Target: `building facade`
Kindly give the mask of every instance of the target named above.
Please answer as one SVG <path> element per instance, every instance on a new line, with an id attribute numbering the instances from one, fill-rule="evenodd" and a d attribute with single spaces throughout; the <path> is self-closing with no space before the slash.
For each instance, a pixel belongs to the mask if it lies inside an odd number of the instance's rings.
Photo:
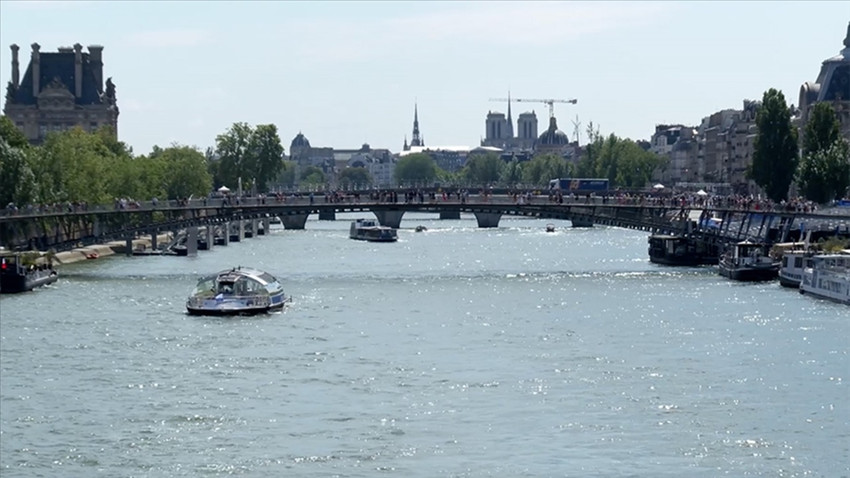
<path id="1" fill-rule="evenodd" d="M 289 150 L 290 154 L 287 159 L 295 162 L 296 186 L 301 172 L 310 167 L 315 167 L 321 170 L 325 176 L 327 184 L 332 189 L 336 187 L 338 174 L 344 169 L 350 167 L 363 167 L 369 172 L 373 180 L 373 187 L 391 187 L 394 183 L 394 172 L 397 159 L 388 149 L 373 149 L 366 143 L 357 149 L 338 149 L 331 147 L 313 147 L 305 136 L 300 131 L 291 142 Z"/>
<path id="2" fill-rule="evenodd" d="M 77 125 L 87 131 L 93 131 L 108 125 L 117 136 L 119 110 L 117 104 L 115 86 L 111 78 L 103 79 L 103 46 L 91 45 L 84 53 L 80 44 L 59 48 L 57 52 L 41 52 L 39 43 L 33 43 L 29 65 L 21 77 L 18 45 L 12 44 L 12 78 L 7 84 L 4 113 L 33 144 L 40 144 L 49 132 L 69 130 Z"/>
<path id="3" fill-rule="evenodd" d="M 806 124 L 809 118 L 810 112 L 814 105 L 821 102 L 830 102 L 837 114 L 840 124 L 840 130 L 843 137 L 850 142 L 850 23 L 848 23 L 847 32 L 843 43 L 844 47 L 839 54 L 822 62 L 822 66 L 816 81 L 804 83 L 800 88 L 798 125 L 800 129 L 800 140 L 804 133 Z"/>

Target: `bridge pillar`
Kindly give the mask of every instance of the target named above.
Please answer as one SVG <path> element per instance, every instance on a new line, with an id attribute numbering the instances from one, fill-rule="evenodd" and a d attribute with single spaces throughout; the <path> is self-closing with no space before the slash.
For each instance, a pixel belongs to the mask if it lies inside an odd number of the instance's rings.
<path id="1" fill-rule="evenodd" d="M 308 214 L 295 214 L 291 215 L 282 215 L 280 218 L 283 225 L 285 229 L 300 230 L 306 229 L 305 228 L 306 221 L 308 217 Z"/>
<path id="2" fill-rule="evenodd" d="M 335 211 L 333 210 L 320 210 L 318 215 L 318 219 L 321 220 L 335 221 Z"/>
<path id="3" fill-rule="evenodd" d="M 229 223 L 228 233 L 230 237 L 230 242 L 241 242 L 244 237 L 244 222 L 240 219 L 235 220 L 237 221 Z"/>
<path id="4" fill-rule="evenodd" d="M 439 217 L 442 221 L 442 219 L 451 220 L 459 220 L 461 215 L 460 211 L 445 211 L 440 213 Z"/>
<path id="5" fill-rule="evenodd" d="M 229 245 L 230 239 L 230 228 L 231 226 L 229 220 L 220 225 L 220 231 L 223 237 L 223 245 L 225 246 Z"/>
<path id="6" fill-rule="evenodd" d="M 478 226 L 480 228 L 493 228 L 498 227 L 500 219 L 502 215 L 501 213 L 487 213 L 475 212 L 474 214 L 477 220 Z"/>
<path id="7" fill-rule="evenodd" d="M 400 227 L 400 223 L 403 217 L 404 211 L 388 211 L 385 210 L 381 211 L 373 211 L 373 213 L 376 217 L 382 226 L 391 227 L 397 229 Z"/>
<path id="8" fill-rule="evenodd" d="M 569 220 L 571 220 L 572 227 L 579 227 L 588 228 L 593 227 L 593 222 L 586 218 L 573 217 Z"/>
<path id="9" fill-rule="evenodd" d="M 193 257 L 197 256 L 198 248 L 198 226 L 191 226 L 187 228 L 187 239 L 186 243 L 187 251 L 187 256 Z"/>
<path id="10" fill-rule="evenodd" d="M 203 230 L 204 239 L 207 245 L 207 250 L 211 250 L 214 245 L 214 235 L 213 233 L 214 227 L 212 224 L 208 224 Z"/>
<path id="11" fill-rule="evenodd" d="M 157 250 L 158 245 L 157 242 L 157 236 L 158 232 L 155 228 L 151 233 L 151 240 L 150 238 L 151 245 L 151 250 Z"/>
<path id="12" fill-rule="evenodd" d="M 98 216 L 95 216 L 92 227 L 92 233 L 95 237 L 99 237 L 101 234 L 101 228 L 100 221 Z"/>
<path id="13" fill-rule="evenodd" d="M 128 235 L 125 240 L 125 251 L 127 256 L 132 256 L 133 252 L 133 237 Z"/>

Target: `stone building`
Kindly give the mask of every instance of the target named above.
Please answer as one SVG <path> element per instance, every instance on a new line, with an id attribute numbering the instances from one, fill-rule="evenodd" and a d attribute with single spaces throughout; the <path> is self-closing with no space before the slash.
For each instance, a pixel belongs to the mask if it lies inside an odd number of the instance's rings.
<path id="1" fill-rule="evenodd" d="M 668 159 L 666 166 L 653 178 L 664 184 L 672 184 L 695 181 L 698 176 L 698 170 L 699 146 L 696 128 L 679 124 L 673 125 L 656 125 L 656 129 L 650 141 L 649 151 Z"/>
<path id="2" fill-rule="evenodd" d="M 29 65 L 21 78 L 17 45 L 11 45 L 12 57 L 11 69 L 12 77 L 7 86 L 4 113 L 22 132 L 32 144 L 40 144 L 48 132 L 65 130 L 78 126 L 89 132 L 104 126 L 110 126 L 117 136 L 117 119 L 119 114 L 114 84 L 110 78 L 106 79 L 104 88 L 102 46 L 90 45 L 87 52 L 83 52 L 79 43 L 71 47 L 59 48 L 57 52 L 41 52 L 39 43 L 33 43 Z"/>
<path id="3" fill-rule="evenodd" d="M 850 140 L 850 23 L 848 23 L 847 33 L 843 43 L 844 47 L 838 55 L 823 61 L 819 74 L 815 82 L 805 82 L 800 88 L 798 125 L 800 129 L 800 139 L 801 139 L 812 108 L 816 103 L 823 102 L 831 103 L 838 116 L 840 123 L 840 130 L 843 137 Z"/>
<path id="4" fill-rule="evenodd" d="M 481 140 L 480 145 L 484 147 L 494 147 L 510 152 L 531 152 L 538 138 L 538 121 L 535 111 L 520 113 L 517 122 L 517 133 L 515 136 L 511 108 L 511 103 L 509 98 L 507 109 L 507 117 L 503 113 L 496 111 L 489 111 L 485 121 L 485 138 Z"/>
<path id="5" fill-rule="evenodd" d="M 392 187 L 396 158 L 388 149 L 374 149 L 367 143 L 356 149 L 339 149 L 331 147 L 313 147 L 305 136 L 300 131 L 291 141 L 288 160 L 295 162 L 296 184 L 302 171 L 309 167 L 319 168 L 324 174 L 329 187 L 336 188 L 338 173 L 348 167 L 363 167 L 368 170 L 374 181 L 373 186 L 378 187 Z"/>

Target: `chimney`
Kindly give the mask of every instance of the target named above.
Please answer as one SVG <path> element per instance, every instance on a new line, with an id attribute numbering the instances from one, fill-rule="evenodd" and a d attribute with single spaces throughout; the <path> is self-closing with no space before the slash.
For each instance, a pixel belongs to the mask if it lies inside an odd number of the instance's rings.
<path id="1" fill-rule="evenodd" d="M 12 52 L 12 79 L 13 87 L 16 88 L 19 86 L 19 75 L 20 77 L 18 56 L 19 46 L 16 44 L 12 44 L 10 48 Z"/>
<path id="2" fill-rule="evenodd" d="M 83 70 L 82 65 L 82 45 L 78 43 L 74 44 L 75 64 L 75 94 L 76 98 L 82 98 L 82 74 Z"/>
<path id="3" fill-rule="evenodd" d="M 33 94 L 34 97 L 38 97 L 40 90 L 40 46 L 37 42 L 32 44 L 31 62 Z"/>
<path id="4" fill-rule="evenodd" d="M 88 45 L 89 55 L 89 59 L 92 66 L 96 88 L 99 93 L 103 92 L 103 71 L 102 54 L 103 46 L 97 45 Z"/>

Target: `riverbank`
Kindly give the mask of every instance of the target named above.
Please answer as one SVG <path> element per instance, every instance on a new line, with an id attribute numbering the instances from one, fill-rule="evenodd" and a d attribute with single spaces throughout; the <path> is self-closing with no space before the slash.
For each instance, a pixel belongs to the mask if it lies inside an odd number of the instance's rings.
<path id="1" fill-rule="evenodd" d="M 74 249 L 70 251 L 59 252 L 54 255 L 54 261 L 62 265 L 96 259 L 117 254 L 128 254 L 126 241 L 113 241 L 105 244 L 88 246 Z M 132 240 L 131 244 L 132 250 L 147 250 L 151 249 L 152 245 L 150 238 L 140 238 Z M 172 238 L 171 233 L 166 233 L 157 235 L 157 244 L 167 244 Z"/>

